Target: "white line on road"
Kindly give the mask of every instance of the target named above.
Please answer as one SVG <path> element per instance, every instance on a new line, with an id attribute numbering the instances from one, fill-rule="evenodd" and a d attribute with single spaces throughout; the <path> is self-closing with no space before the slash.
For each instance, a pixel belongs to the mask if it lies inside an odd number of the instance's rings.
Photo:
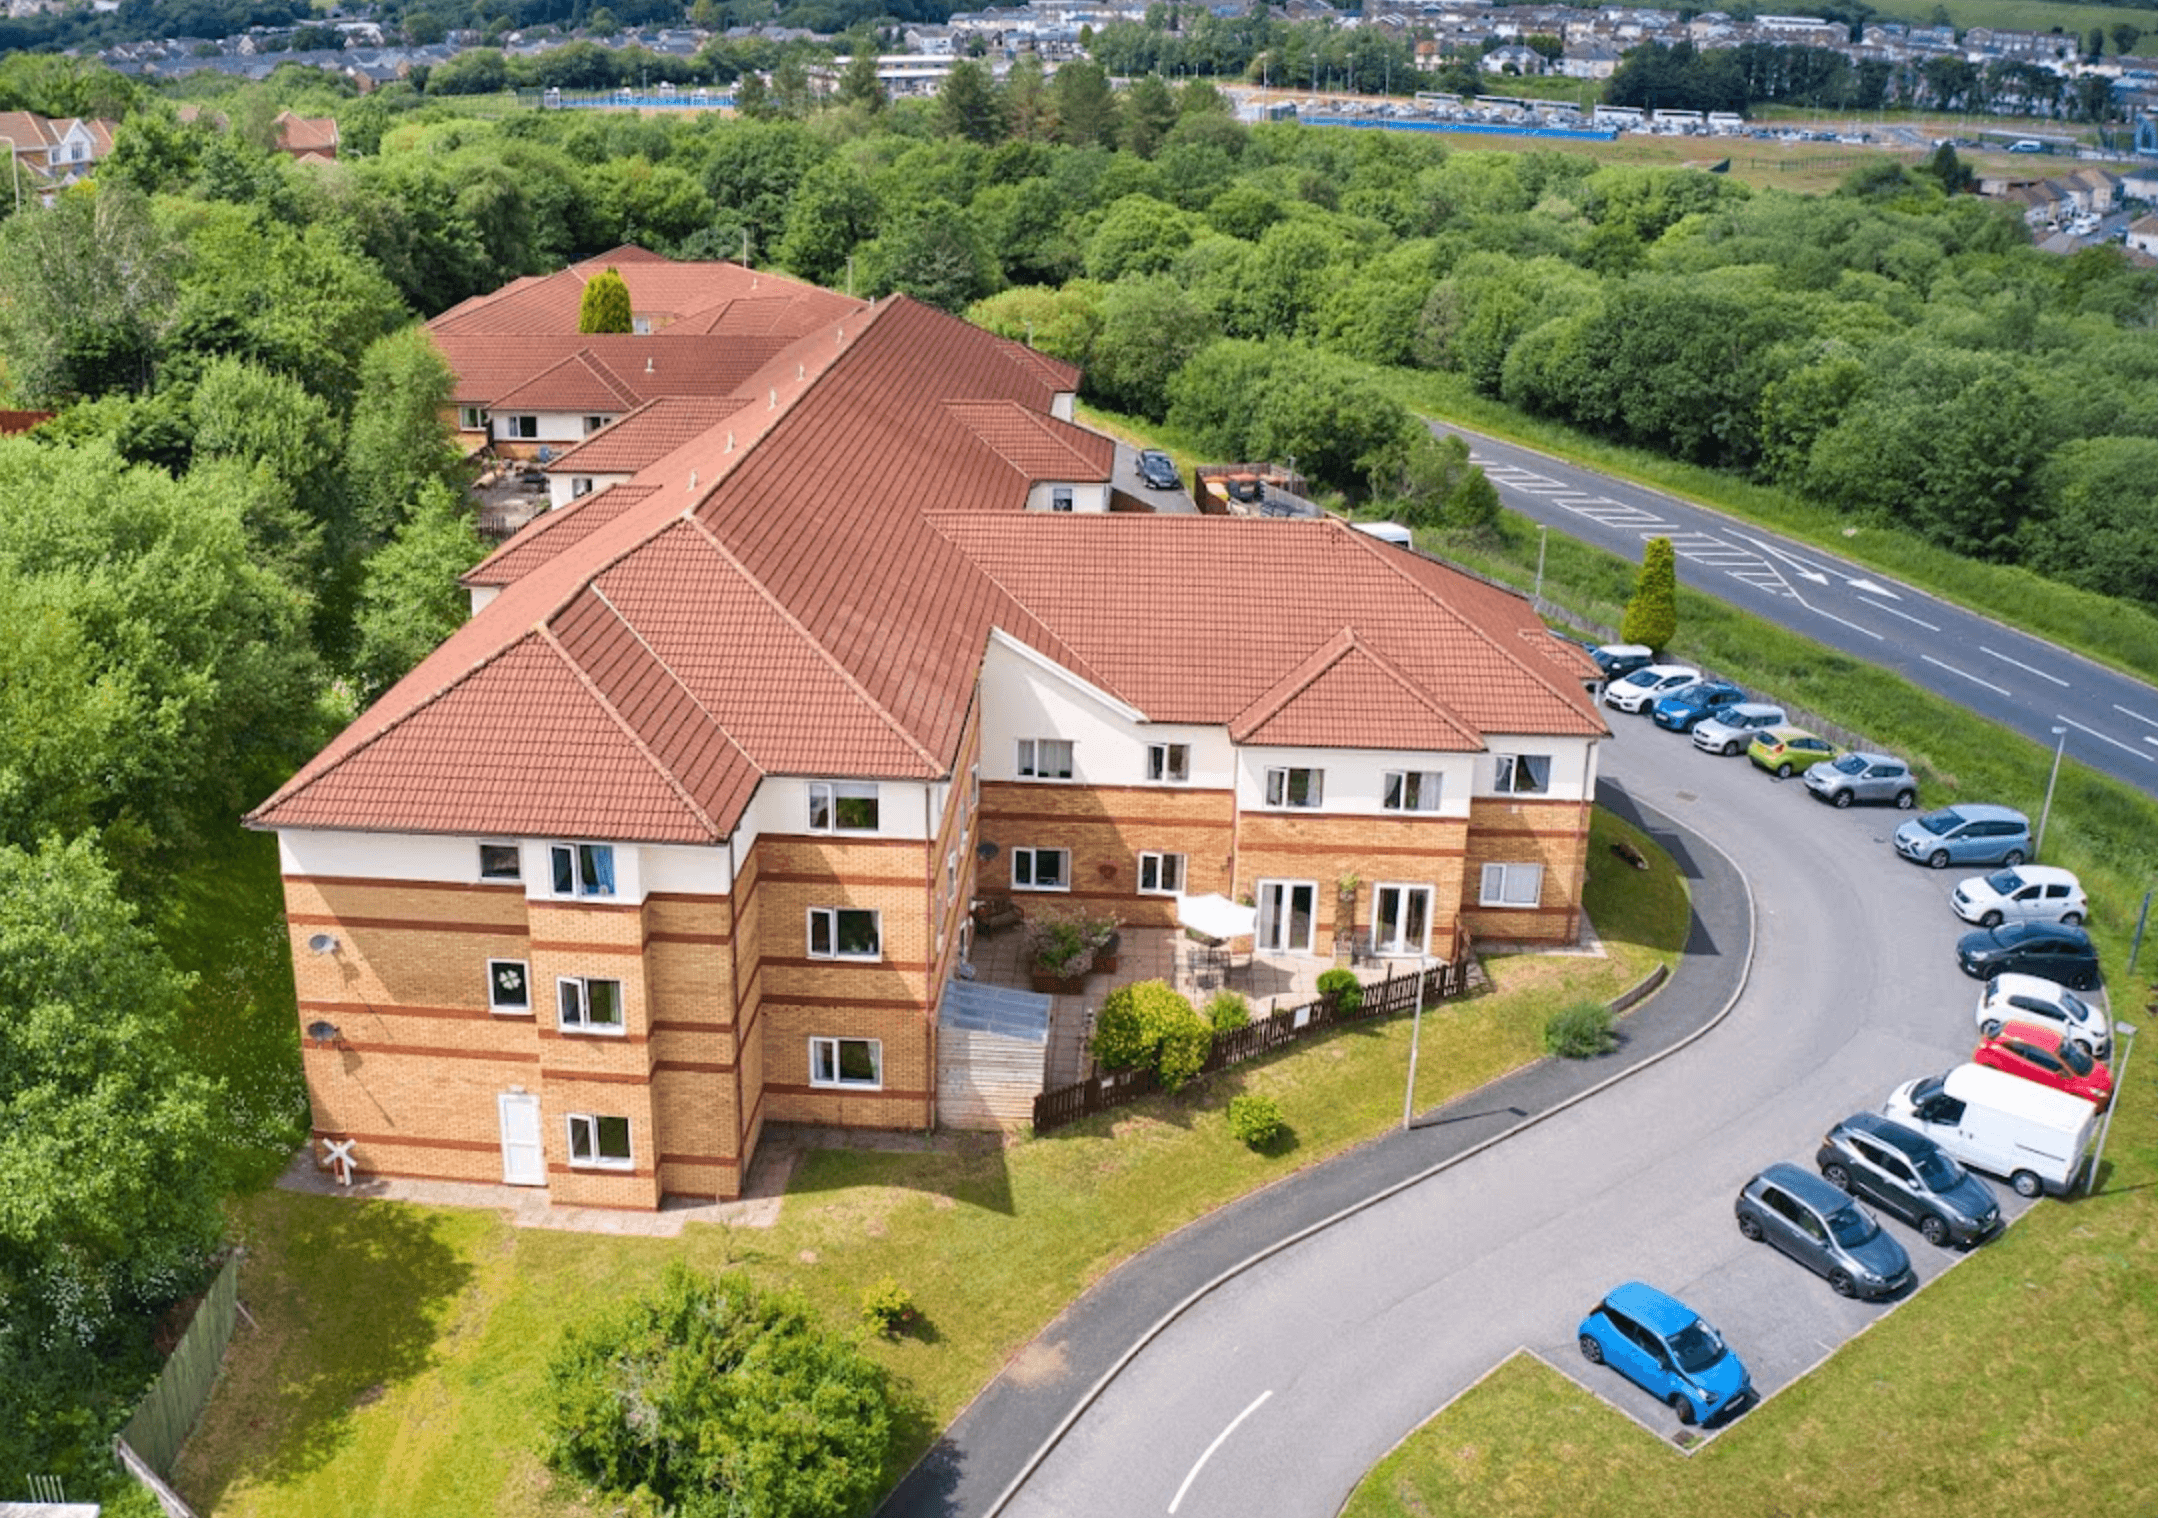
<path id="1" fill-rule="evenodd" d="M 1912 615 L 1861 596 L 1863 602 L 1877 609 L 1937 633 L 1941 630 L 1938 626 Z"/>
<path id="2" fill-rule="evenodd" d="M 1207 1462 L 1239 1425 L 1269 1399 L 1273 1393 L 1269 1390 L 1264 1392 L 1226 1427 L 1207 1448 L 1187 1474 L 1167 1509 L 1169 1514 L 1174 1515 L 1193 1481 Z"/>
<path id="3" fill-rule="evenodd" d="M 1879 632 L 1843 618 L 1805 601 L 1793 590 L 1793 596 L 1801 605 L 1821 616 L 1838 623 L 1878 641 L 1885 641 L 1885 635 Z"/>
<path id="4" fill-rule="evenodd" d="M 2126 743 L 2059 714 L 2055 714 L 2053 719 L 2110 745 L 2150 762 L 2158 762 L 2149 755 Z"/>
<path id="5" fill-rule="evenodd" d="M 1980 652 L 2036 675 L 2064 688 L 2070 686 L 2068 681 L 1980 644 Z"/>
<path id="6" fill-rule="evenodd" d="M 2009 690 L 1968 672 L 1927 655 L 1921 654 L 1923 661 L 1987 688 L 2005 697 L 2013 695 Z"/>
<path id="7" fill-rule="evenodd" d="M 2153 727 L 2158 727 L 2158 719 L 2154 719 L 2115 703 L 2113 709 Z"/>

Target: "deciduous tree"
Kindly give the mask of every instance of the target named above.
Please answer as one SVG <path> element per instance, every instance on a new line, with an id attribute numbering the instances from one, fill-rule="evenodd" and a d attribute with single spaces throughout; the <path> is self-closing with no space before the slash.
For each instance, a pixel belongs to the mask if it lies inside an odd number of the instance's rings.
<path id="1" fill-rule="evenodd" d="M 424 485 L 408 516 L 389 541 L 366 561 L 360 585 L 355 630 L 354 674 L 365 696 L 371 698 L 400 678 L 460 626 L 470 611 L 467 592 L 458 584 L 458 577 L 485 556 L 486 548 L 475 532 L 469 507 L 440 483 Z"/>

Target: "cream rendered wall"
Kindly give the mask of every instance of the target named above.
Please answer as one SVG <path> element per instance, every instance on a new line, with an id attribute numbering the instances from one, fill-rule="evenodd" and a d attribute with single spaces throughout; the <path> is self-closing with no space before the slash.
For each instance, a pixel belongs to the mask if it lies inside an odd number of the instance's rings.
<path id="1" fill-rule="evenodd" d="M 470 614 L 475 616 L 499 594 L 501 587 L 493 586 L 476 586 L 467 588 L 470 599 Z"/>
<path id="2" fill-rule="evenodd" d="M 1105 482 L 1054 482 L 1034 485 L 1030 488 L 1025 509 L 1031 511 L 1048 512 L 1052 510 L 1053 490 L 1068 489 L 1073 493 L 1072 513 L 1106 513 L 1109 508 L 1109 488 Z"/>
<path id="3" fill-rule="evenodd" d="M 1228 788 L 1236 772 L 1233 748 L 1221 727 L 1149 723 L 1141 712 L 998 632 L 992 635 L 985 655 L 981 679 L 982 780 L 1018 781 L 1016 746 L 1018 739 L 1064 739 L 1074 742 L 1072 785 L 1145 785 L 1146 747 L 1153 742 L 1182 742 L 1191 746 L 1189 788 Z"/>
<path id="4" fill-rule="evenodd" d="M 592 435 L 584 428 L 585 415 L 598 415 L 609 421 L 615 420 L 620 413 L 611 411 L 594 413 L 576 412 L 535 411 L 512 407 L 492 412 L 490 435 L 499 441 L 516 442 L 577 443 Z M 514 436 L 509 429 L 509 418 L 523 415 L 536 416 L 537 436 L 529 438 Z"/>
<path id="5" fill-rule="evenodd" d="M 1503 754 L 1544 755 L 1552 758 L 1549 790 L 1538 794 L 1550 799 L 1577 800 L 1593 798 L 1598 746 L 1593 739 L 1531 735 L 1520 736 L 1485 734 L 1489 752 L 1480 758 L 1476 772 L 1477 796 L 1495 796 L 1496 756 Z"/>
<path id="6" fill-rule="evenodd" d="M 1434 771 L 1441 774 L 1441 802 L 1435 816 L 1468 817 L 1471 795 L 1488 793 L 1490 764 L 1481 754 L 1442 754 L 1362 749 L 1266 747 L 1252 746 L 1237 750 L 1236 786 L 1239 811 L 1396 816 L 1383 808 L 1386 771 Z M 1316 768 L 1324 771 L 1321 806 L 1312 809 L 1269 807 L 1266 802 L 1266 770 L 1276 767 Z"/>
<path id="7" fill-rule="evenodd" d="M 596 473 L 578 470 L 573 467 L 558 473 L 550 471 L 549 476 L 550 509 L 558 509 L 579 498 L 573 491 L 573 483 L 576 478 L 591 479 L 592 489 L 586 494 L 595 494 L 611 486 L 629 481 L 633 476 L 627 473 Z"/>
<path id="8" fill-rule="evenodd" d="M 847 776 L 809 777 L 767 775 L 761 780 L 732 841 L 742 855 L 763 834 L 829 838 L 840 841 L 882 839 L 924 840 L 933 836 L 936 786 L 915 781 L 878 780 L 879 826 L 874 832 L 812 832 L 809 826 L 809 788 L 812 779 L 850 781 L 864 778 Z"/>

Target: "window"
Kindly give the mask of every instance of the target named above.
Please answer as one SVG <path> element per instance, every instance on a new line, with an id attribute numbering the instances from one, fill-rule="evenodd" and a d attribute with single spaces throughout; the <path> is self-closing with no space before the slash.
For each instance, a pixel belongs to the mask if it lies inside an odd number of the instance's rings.
<path id="1" fill-rule="evenodd" d="M 558 895 L 612 896 L 615 891 L 613 851 L 610 845 L 556 844 L 550 846 L 553 892 Z"/>
<path id="2" fill-rule="evenodd" d="M 959 853 L 957 849 L 948 850 L 945 860 L 944 892 L 947 902 L 957 900 Z"/>
<path id="3" fill-rule="evenodd" d="M 808 955 L 813 958 L 877 959 L 881 953 L 881 915 L 872 909 L 812 908 L 808 913 Z"/>
<path id="4" fill-rule="evenodd" d="M 634 335 L 650 335 L 652 329 L 650 316 L 632 316 L 632 331 Z"/>
<path id="5" fill-rule="evenodd" d="M 881 1086 L 881 1043 L 875 1039 L 819 1038 L 810 1039 L 811 1084 L 815 1086 L 834 1086 L 875 1088 Z"/>
<path id="6" fill-rule="evenodd" d="M 603 415 L 585 415 L 583 419 L 583 431 L 587 434 L 593 433 L 605 426 L 609 418 Z"/>
<path id="7" fill-rule="evenodd" d="M 1014 848 L 1012 863 L 1012 884 L 1017 889 L 1064 891 L 1070 889 L 1070 852 L 1062 849 Z"/>
<path id="8" fill-rule="evenodd" d="M 1316 808 L 1323 803 L 1323 770 L 1314 768 L 1287 768 L 1275 767 L 1266 770 L 1266 804 L 1273 807 Z"/>
<path id="9" fill-rule="evenodd" d="M 536 439 L 538 435 L 538 419 L 536 415 L 510 415 L 504 419 L 504 436 L 514 439 Z"/>
<path id="10" fill-rule="evenodd" d="M 488 411 L 484 408 L 476 406 L 462 406 L 460 410 L 460 429 L 468 431 L 478 431 L 486 428 L 490 419 Z"/>
<path id="11" fill-rule="evenodd" d="M 624 1031 L 620 981 L 561 976 L 558 980 L 559 1027 L 565 1031 L 577 1030 L 619 1033 Z"/>
<path id="12" fill-rule="evenodd" d="M 878 786 L 873 783 L 843 782 L 811 782 L 809 786 L 809 825 L 812 832 L 852 831 L 875 832 L 878 827 Z"/>
<path id="13" fill-rule="evenodd" d="M 1189 779 L 1189 744 L 1148 744 L 1146 774 L 1149 781 L 1171 783 L 1186 783 Z"/>
<path id="14" fill-rule="evenodd" d="M 571 482 L 571 498 L 579 498 L 592 493 L 594 488 L 594 482 L 591 477 L 573 476 Z"/>
<path id="15" fill-rule="evenodd" d="M 1391 811 L 1420 812 L 1434 812 L 1439 809 L 1442 791 L 1442 776 L 1437 772 L 1405 772 L 1389 771 L 1384 774 L 1383 809 Z"/>
<path id="16" fill-rule="evenodd" d="M 1483 867 L 1481 877 L 1480 905 L 1490 907 L 1535 907 L 1539 902 L 1543 869 L 1541 864 L 1516 863 L 1512 864 L 1488 864 Z"/>
<path id="17" fill-rule="evenodd" d="M 1433 892 L 1430 886 L 1390 885 L 1381 884 L 1374 888 L 1372 947 L 1376 953 L 1390 955 L 1421 955 L 1427 948 Z"/>
<path id="18" fill-rule="evenodd" d="M 518 1015 L 530 1015 L 530 1004 L 528 966 L 522 961 L 491 959 L 487 962 L 490 1011 Z"/>
<path id="19" fill-rule="evenodd" d="M 479 875 L 484 880 L 521 880 L 521 852 L 517 844 L 479 843 Z"/>
<path id="20" fill-rule="evenodd" d="M 1182 854 L 1144 852 L 1139 855 L 1139 889 L 1142 893 L 1159 894 L 1178 894 L 1184 889 L 1186 856 Z"/>
<path id="21" fill-rule="evenodd" d="M 1069 780 L 1073 777 L 1074 744 L 1069 740 L 1041 739 L 1022 739 L 1017 741 L 1017 773 L 1021 778 Z"/>
<path id="22" fill-rule="evenodd" d="M 572 1165 L 598 1168 L 630 1169 L 633 1165 L 628 1118 L 579 1114 L 572 1114 L 567 1117 Z"/>
<path id="23" fill-rule="evenodd" d="M 1074 490 L 1067 486 L 1053 486 L 1051 490 L 1051 511 L 1069 513 L 1074 511 Z"/>
<path id="24" fill-rule="evenodd" d="M 1495 756 L 1496 770 L 1494 789 L 1500 794 L 1540 794 L 1548 792 L 1551 760 L 1549 756 L 1500 754 Z"/>
<path id="25" fill-rule="evenodd" d="M 979 811 L 981 804 L 981 781 L 979 764 L 974 764 L 969 771 L 969 791 L 968 812 L 970 817 Z"/>

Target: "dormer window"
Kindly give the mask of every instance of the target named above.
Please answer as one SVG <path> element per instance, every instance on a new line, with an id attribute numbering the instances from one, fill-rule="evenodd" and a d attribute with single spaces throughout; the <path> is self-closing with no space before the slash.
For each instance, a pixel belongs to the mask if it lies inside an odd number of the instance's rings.
<path id="1" fill-rule="evenodd" d="M 1074 511 L 1074 489 L 1069 486 L 1052 486 L 1050 510 L 1056 512 L 1070 513 Z"/>
<path id="2" fill-rule="evenodd" d="M 812 782 L 809 786 L 809 825 L 812 832 L 874 832 L 878 829 L 879 809 L 878 786 L 874 783 L 848 782 Z"/>

